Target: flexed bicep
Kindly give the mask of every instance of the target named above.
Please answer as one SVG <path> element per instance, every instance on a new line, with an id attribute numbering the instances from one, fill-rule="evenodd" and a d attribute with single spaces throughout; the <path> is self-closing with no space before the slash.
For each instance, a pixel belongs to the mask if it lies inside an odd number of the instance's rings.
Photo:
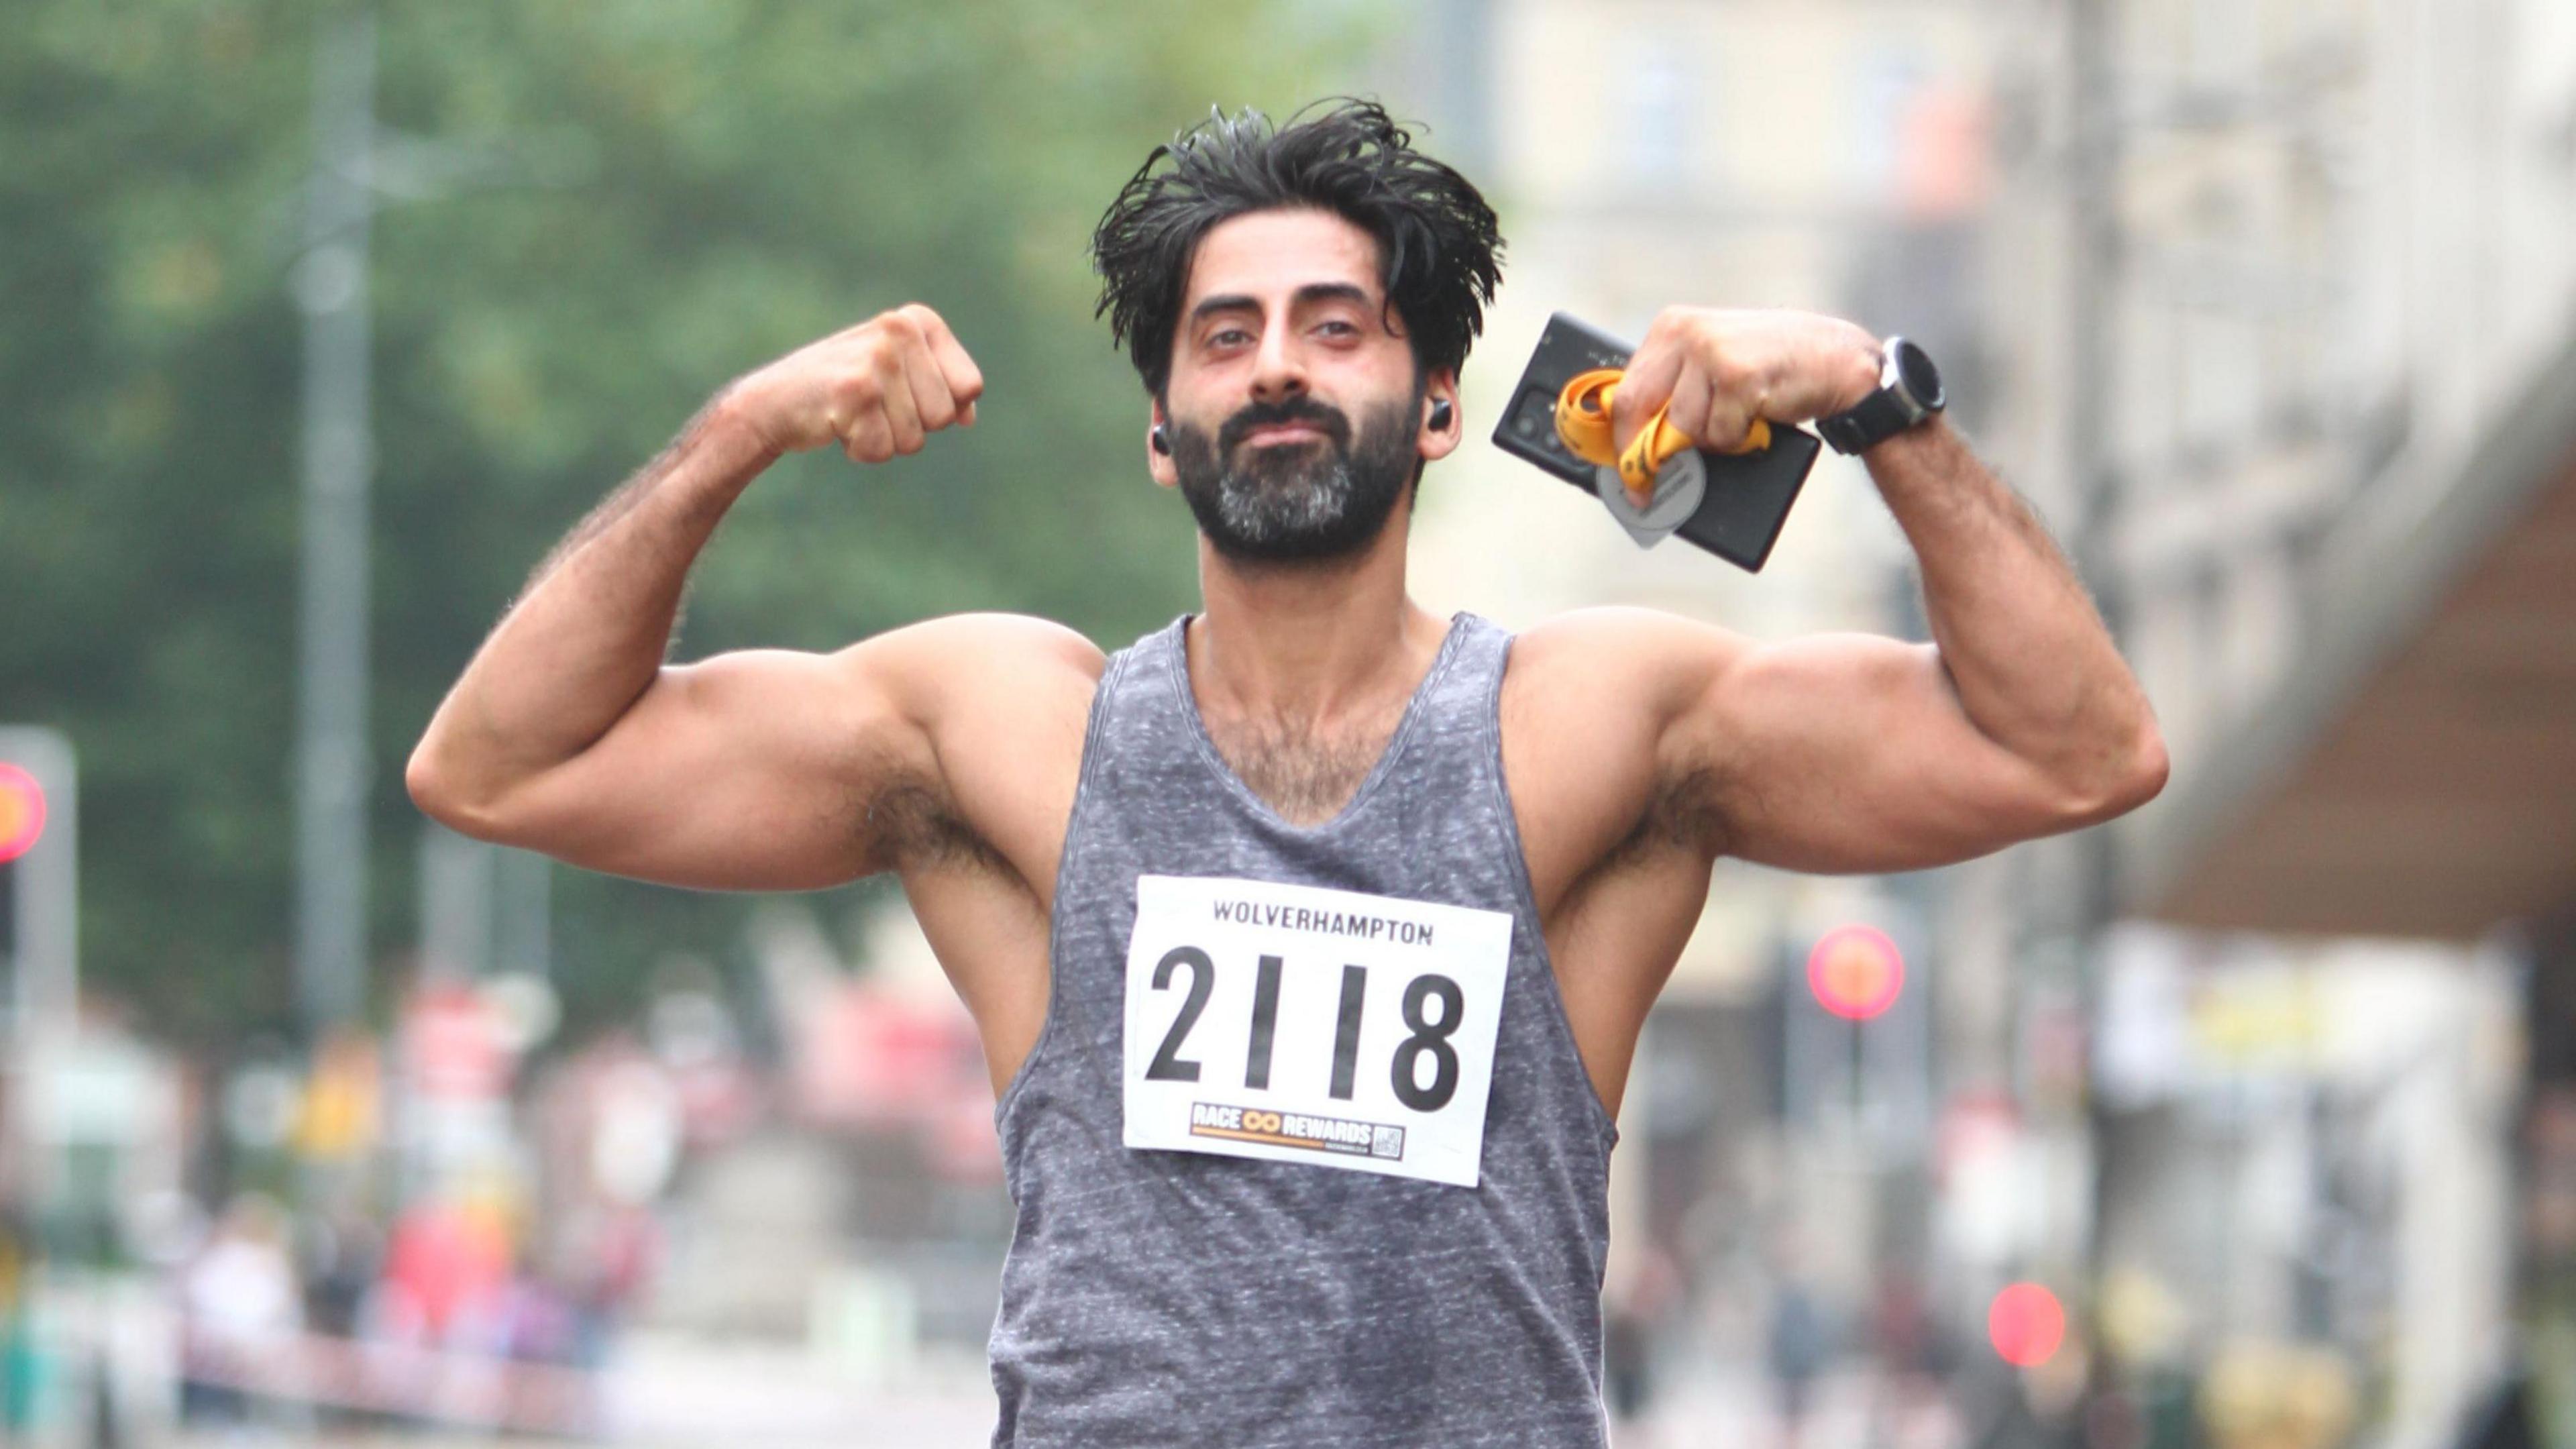
<path id="1" fill-rule="evenodd" d="M 1934 646 L 1863 634 L 1830 634 L 1747 648 L 1716 670 L 1678 728 L 1705 759 L 1729 854 L 1757 863 L 1823 874 L 1928 868 L 1982 855 L 2018 841 L 2074 828 L 2098 818 L 2089 803 L 2069 796 L 2042 771 L 1982 733 L 1964 709 Z"/>
<path id="2" fill-rule="evenodd" d="M 866 823 L 870 796 L 892 782 L 933 768 L 925 733 L 904 712 L 868 658 L 869 642 L 837 655 L 750 649 L 663 668 L 638 701 L 591 748 L 522 782 L 463 829 L 605 872 L 701 889 L 812 889 L 843 883 L 888 867 Z"/>
<path id="3" fill-rule="evenodd" d="M 811 890 L 906 866 L 927 840 L 994 837 L 1026 858 L 1047 838 L 1044 818 L 1031 826 L 1026 757 L 1075 742 L 1100 657 L 1086 639 L 1043 621 L 1004 615 L 957 615 L 895 629 L 828 655 L 784 650 L 746 650 L 667 667 L 603 737 L 568 760 L 527 777 L 497 798 L 433 811 L 461 831 L 615 874 L 705 889 Z"/>

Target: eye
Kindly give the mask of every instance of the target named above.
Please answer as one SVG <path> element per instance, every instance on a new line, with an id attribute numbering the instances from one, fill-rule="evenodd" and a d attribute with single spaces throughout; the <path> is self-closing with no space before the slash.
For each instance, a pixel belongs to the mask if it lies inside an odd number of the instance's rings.
<path id="1" fill-rule="evenodd" d="M 1345 320 L 1333 319 L 1319 324 L 1318 330 L 1338 335 L 1359 336 L 1359 329 L 1353 324 Z"/>
<path id="2" fill-rule="evenodd" d="M 1245 329 L 1238 327 L 1226 327 L 1208 337 L 1208 345 L 1218 347 L 1234 345 L 1234 340 L 1248 340 L 1250 335 Z"/>

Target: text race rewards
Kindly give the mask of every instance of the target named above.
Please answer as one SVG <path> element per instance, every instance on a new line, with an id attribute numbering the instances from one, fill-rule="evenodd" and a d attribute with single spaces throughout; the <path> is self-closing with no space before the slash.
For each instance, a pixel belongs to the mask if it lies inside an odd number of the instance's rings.
<path id="1" fill-rule="evenodd" d="M 1335 890 L 1235 879 L 1146 875 L 1138 878 L 1138 910 L 1126 970 L 1123 1141 L 1130 1148 L 1176 1150 L 1373 1172 L 1469 1187 L 1478 1184 L 1483 1129 L 1513 930 L 1508 914 Z"/>

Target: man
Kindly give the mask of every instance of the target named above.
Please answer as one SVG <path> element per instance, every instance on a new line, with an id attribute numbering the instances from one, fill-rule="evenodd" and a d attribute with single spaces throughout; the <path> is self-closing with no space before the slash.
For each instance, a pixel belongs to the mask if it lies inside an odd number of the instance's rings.
<path id="1" fill-rule="evenodd" d="M 892 870 L 983 1034 L 1018 1221 L 991 1346 L 1004 1445 L 1600 1445 L 1600 1272 L 1611 1127 L 1642 1021 L 1695 923 L 1719 855 L 1810 871 L 1909 870 L 2111 818 L 2155 794 L 2166 769 L 2149 708 L 2063 558 L 1936 413 L 1866 446 L 1868 470 L 1919 554 L 1934 644 L 1845 635 L 1759 646 L 1723 629 L 1641 610 L 1579 611 L 1515 638 L 1471 615 L 1437 619 L 1407 597 L 1404 554 L 1420 471 L 1462 441 L 1456 378 L 1499 273 L 1492 210 L 1372 105 L 1347 103 L 1285 127 L 1221 115 L 1150 156 L 1095 233 L 1104 308 L 1147 388 L 1146 465 L 1198 518 L 1204 609 L 1112 656 L 1057 625 L 1001 615 L 932 619 L 821 656 L 766 650 L 663 663 L 685 572 L 728 506 L 781 453 L 832 445 L 876 463 L 976 417 L 982 377 L 933 311 L 908 306 L 816 342 L 738 380 L 553 554 L 437 712 L 407 774 L 421 808 L 458 829 L 605 871 L 701 888 L 802 890 Z M 1673 307 L 1653 324 L 1615 400 L 1622 445 L 1655 413 L 1713 443 L 1862 408 L 1881 387 L 1882 347 L 1858 326 L 1825 317 Z"/>

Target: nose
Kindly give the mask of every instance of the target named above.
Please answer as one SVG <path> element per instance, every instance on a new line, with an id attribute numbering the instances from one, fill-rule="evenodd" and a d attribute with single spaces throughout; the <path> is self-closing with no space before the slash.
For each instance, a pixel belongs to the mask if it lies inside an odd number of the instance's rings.
<path id="1" fill-rule="evenodd" d="M 1267 404 L 1278 404 L 1307 392 L 1306 370 L 1295 328 L 1281 321 L 1265 327 L 1255 362 L 1251 384 L 1254 400 Z"/>

